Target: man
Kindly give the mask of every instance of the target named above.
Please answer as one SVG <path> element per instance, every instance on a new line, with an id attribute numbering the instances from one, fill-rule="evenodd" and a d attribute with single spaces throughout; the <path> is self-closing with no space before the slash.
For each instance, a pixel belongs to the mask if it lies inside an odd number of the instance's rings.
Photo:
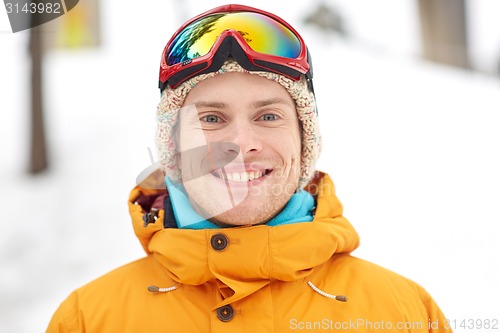
<path id="1" fill-rule="evenodd" d="M 245 6 L 229 5 L 213 9 L 190 20 L 174 34 L 163 52 L 160 73 L 161 100 L 158 109 L 158 145 L 163 172 L 155 171 L 131 192 L 129 203 L 134 229 L 148 256 L 107 274 L 72 293 L 61 305 L 49 325 L 48 332 L 274 332 L 335 330 L 349 332 L 371 332 L 376 331 L 411 332 L 448 331 L 446 319 L 430 296 L 416 283 L 383 268 L 349 255 L 359 244 L 358 234 L 342 215 L 342 206 L 336 197 L 333 184 L 328 175 L 313 170 L 320 151 L 320 137 L 312 81 L 312 68 L 307 48 L 299 34 L 287 23 L 275 15 Z"/>

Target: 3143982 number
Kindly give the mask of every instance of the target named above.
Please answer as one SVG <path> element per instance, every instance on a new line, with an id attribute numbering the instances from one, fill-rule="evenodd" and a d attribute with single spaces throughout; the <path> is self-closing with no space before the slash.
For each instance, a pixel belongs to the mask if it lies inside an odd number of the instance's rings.
<path id="1" fill-rule="evenodd" d="M 8 14 L 14 13 L 17 14 L 23 13 L 28 14 L 33 14 L 37 13 L 42 14 L 42 13 L 53 14 L 61 14 L 61 4 L 57 2 L 55 3 L 48 2 L 46 3 L 41 2 L 39 3 L 29 3 L 31 4 L 26 3 L 20 7 L 19 3 L 11 3 L 7 2 L 5 5 Z"/>
<path id="2" fill-rule="evenodd" d="M 447 319 L 445 324 L 445 328 L 450 329 L 458 329 L 458 328 L 462 329 L 471 330 L 499 330 L 500 328 L 498 319 L 491 319 L 485 318 L 487 319 L 469 319 L 457 320 L 455 319 L 451 320 Z"/>

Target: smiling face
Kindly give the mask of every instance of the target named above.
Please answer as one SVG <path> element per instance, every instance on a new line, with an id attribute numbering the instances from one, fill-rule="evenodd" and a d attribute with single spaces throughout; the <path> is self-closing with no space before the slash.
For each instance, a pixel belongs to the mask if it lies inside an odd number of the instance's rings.
<path id="1" fill-rule="evenodd" d="M 216 76 L 202 81 L 191 90 L 184 101 L 184 108 L 180 110 L 177 134 L 177 147 L 180 154 L 179 165 L 182 175 L 182 182 L 192 204 L 196 211 L 204 217 L 221 226 L 248 225 L 265 223 L 280 212 L 296 190 L 300 174 L 301 140 L 300 128 L 294 101 L 285 89 L 279 84 L 261 76 L 235 72 Z"/>

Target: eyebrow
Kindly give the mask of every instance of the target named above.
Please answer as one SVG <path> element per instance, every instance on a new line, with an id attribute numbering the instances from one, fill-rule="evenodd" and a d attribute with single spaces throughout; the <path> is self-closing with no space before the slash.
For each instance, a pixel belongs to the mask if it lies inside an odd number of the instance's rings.
<path id="1" fill-rule="evenodd" d="M 221 109 L 225 108 L 228 105 L 222 102 L 218 102 L 214 101 L 215 102 L 207 101 L 200 101 L 195 103 L 195 106 L 198 107 L 214 108 Z"/>
<path id="2" fill-rule="evenodd" d="M 290 103 L 291 102 L 283 98 L 273 98 L 257 101 L 251 104 L 251 107 L 256 108 L 264 107 L 269 105 L 278 104 L 285 104 L 289 105 Z M 227 104 L 223 102 L 211 101 L 199 101 L 195 103 L 196 107 L 201 107 L 212 108 L 223 109 L 227 107 Z"/>
<path id="3" fill-rule="evenodd" d="M 286 99 L 277 97 L 279 98 L 272 98 L 256 102 L 251 104 L 252 107 L 257 108 L 275 104 L 281 104 L 290 105 L 290 101 Z"/>

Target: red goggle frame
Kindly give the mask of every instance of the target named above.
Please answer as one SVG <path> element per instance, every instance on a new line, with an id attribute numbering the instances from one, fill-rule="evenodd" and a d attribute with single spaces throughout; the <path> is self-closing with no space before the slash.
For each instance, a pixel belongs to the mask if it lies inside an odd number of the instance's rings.
<path id="1" fill-rule="evenodd" d="M 300 79 L 301 75 L 305 75 L 309 82 L 312 91 L 312 66 L 308 50 L 302 38 L 293 27 L 276 15 L 251 7 L 240 5 L 225 5 L 203 13 L 186 22 L 172 37 L 164 49 L 162 54 L 159 77 L 159 87 L 162 92 L 168 85 L 173 88 L 185 81 L 198 75 L 217 71 L 228 58 L 233 58 L 245 69 L 251 71 L 265 71 L 277 73 L 296 81 Z"/>

